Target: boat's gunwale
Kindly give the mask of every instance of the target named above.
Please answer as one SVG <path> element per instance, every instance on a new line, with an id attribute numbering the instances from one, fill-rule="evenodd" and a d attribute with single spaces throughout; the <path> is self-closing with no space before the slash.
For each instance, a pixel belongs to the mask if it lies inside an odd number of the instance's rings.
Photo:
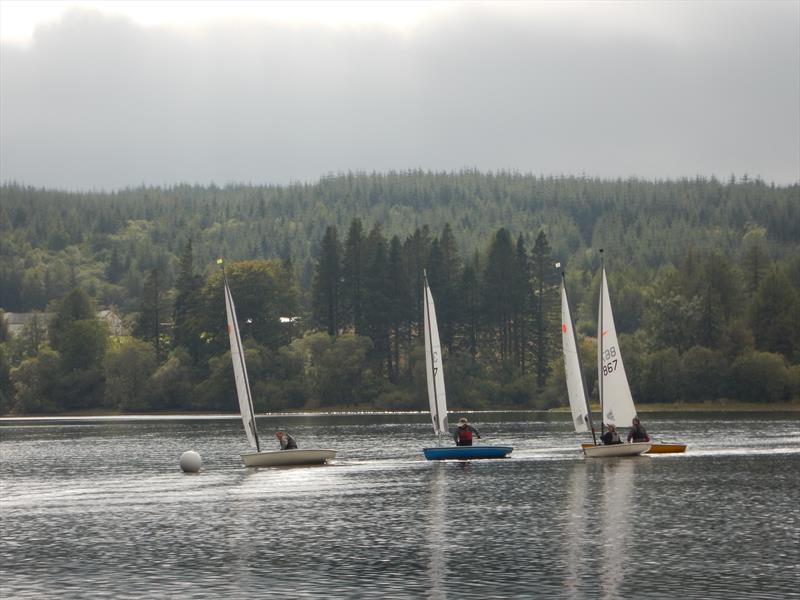
<path id="1" fill-rule="evenodd" d="M 427 460 L 465 460 L 482 459 L 505 458 L 514 451 L 512 446 L 482 446 L 431 447 L 423 448 L 423 453 Z"/>
<path id="2" fill-rule="evenodd" d="M 651 449 L 644 453 L 647 454 L 654 454 L 677 453 L 685 453 L 688 444 L 678 443 L 673 443 L 651 442 Z M 588 443 L 582 443 L 581 445 L 582 449 L 594 447 L 594 444 Z"/>
<path id="3" fill-rule="evenodd" d="M 582 446 L 582 450 L 585 457 L 590 458 L 621 457 L 627 457 L 638 456 L 647 452 L 652 445 L 648 442 L 635 442 L 633 443 L 628 443 L 605 445 L 591 446 L 588 448 Z"/>
<path id="4" fill-rule="evenodd" d="M 266 451 L 257 452 L 253 451 L 241 453 L 241 459 L 245 466 L 250 467 L 265 467 L 280 466 L 303 465 L 322 464 L 335 458 L 337 451 L 332 449 L 303 448 L 297 449 Z M 260 463 L 256 458 L 262 458 L 266 462 Z"/>
<path id="5" fill-rule="evenodd" d="M 687 444 L 681 443 L 652 443 L 651 448 L 647 453 L 650 454 L 679 453 L 684 453 L 687 448 Z"/>

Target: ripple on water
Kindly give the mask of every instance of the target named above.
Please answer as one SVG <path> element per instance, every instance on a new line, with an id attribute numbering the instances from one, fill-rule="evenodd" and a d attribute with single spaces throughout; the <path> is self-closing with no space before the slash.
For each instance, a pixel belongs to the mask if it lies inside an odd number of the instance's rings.
<path id="1" fill-rule="evenodd" d="M 751 422 L 728 419 L 723 428 L 713 418 L 661 418 L 648 421 L 648 428 L 691 443 L 686 455 L 586 462 L 576 448 L 581 440 L 562 423 L 509 415 L 478 424 L 488 441 L 515 445 L 513 457 L 501 461 L 429 463 L 422 458 L 421 447 L 433 444 L 425 417 L 392 416 L 391 428 L 362 417 L 280 419 L 308 446 L 334 445 L 340 452 L 332 467 L 245 470 L 238 464 L 243 438 L 237 421 L 83 422 L 79 425 L 2 426 L 0 565 L 0 595 L 4 598 L 154 598 L 251 598 L 256 596 L 392 598 L 627 597 L 633 585 L 643 588 L 651 598 L 748 596 L 758 598 L 785 597 L 800 578 L 797 538 L 800 527 L 796 497 L 800 458 L 800 435 L 794 418 L 774 417 L 763 421 L 764 436 Z M 205 470 L 196 476 L 180 473 L 178 456 L 187 448 L 199 449 Z"/>

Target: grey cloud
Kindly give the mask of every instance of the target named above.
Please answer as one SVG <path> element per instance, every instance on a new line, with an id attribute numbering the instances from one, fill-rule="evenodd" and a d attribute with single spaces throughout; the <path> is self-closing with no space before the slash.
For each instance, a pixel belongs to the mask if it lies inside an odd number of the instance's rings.
<path id="1" fill-rule="evenodd" d="M 0 55 L 0 167 L 2 179 L 50 187 L 103 188 L 183 182 L 283 182 L 315 179 L 325 173 L 351 170 L 505 168 L 548 174 L 569 173 L 657 178 L 701 175 L 749 174 L 782 184 L 800 181 L 800 4 L 699 3 L 698 9 L 670 9 L 670 4 L 656 5 L 665 15 L 665 29 L 613 27 L 606 22 L 551 21 L 532 15 L 506 14 L 477 5 L 434 19 L 405 34 L 375 27 L 345 29 L 224 22 L 196 32 L 144 27 L 81 10 L 40 31 L 30 48 L 3 46 Z"/>

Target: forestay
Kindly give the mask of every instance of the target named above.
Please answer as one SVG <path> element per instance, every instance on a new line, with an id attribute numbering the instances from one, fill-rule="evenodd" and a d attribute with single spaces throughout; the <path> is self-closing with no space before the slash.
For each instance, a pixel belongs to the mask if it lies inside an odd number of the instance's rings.
<path id="1" fill-rule="evenodd" d="M 429 403 L 434 430 L 437 435 L 449 435 L 445 387 L 441 357 L 441 348 L 433 298 L 428 283 L 426 273 L 424 273 L 424 318 L 425 352 Z"/>
<path id="2" fill-rule="evenodd" d="M 630 426 L 632 419 L 637 416 L 621 355 L 611 307 L 605 269 L 602 273 L 598 323 L 598 376 L 601 380 L 601 405 L 603 409 L 603 421 L 606 425 L 611 424 L 618 426 Z"/>
<path id="3" fill-rule="evenodd" d="M 247 373 L 244 353 L 234 304 L 229 286 L 226 278 L 224 278 L 225 299 L 227 319 L 227 328 L 230 340 L 231 354 L 237 393 L 242 418 L 246 435 L 250 445 L 255 451 L 260 451 L 257 431 L 255 423 L 251 393 Z"/>

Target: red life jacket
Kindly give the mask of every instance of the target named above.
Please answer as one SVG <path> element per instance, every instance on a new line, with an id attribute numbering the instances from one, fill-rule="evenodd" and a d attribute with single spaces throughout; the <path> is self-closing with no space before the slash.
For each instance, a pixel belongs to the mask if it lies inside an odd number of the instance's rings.
<path id="1" fill-rule="evenodd" d="M 458 433 L 459 442 L 472 441 L 473 437 L 473 432 L 467 427 L 463 428 L 459 428 Z"/>

